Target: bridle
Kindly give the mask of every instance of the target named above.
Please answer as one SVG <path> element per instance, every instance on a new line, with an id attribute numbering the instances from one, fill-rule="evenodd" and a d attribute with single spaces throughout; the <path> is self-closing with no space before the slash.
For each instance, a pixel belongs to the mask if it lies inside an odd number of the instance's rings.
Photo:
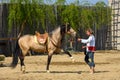
<path id="1" fill-rule="evenodd" d="M 68 27 L 69 23 L 67 23 L 65 24 L 66 30 L 65 29 L 66 32 L 65 33 L 69 32 L 69 33 L 73 33 L 75 32 L 70 32 L 70 31 L 71 27 L 68 32 Z"/>
<path id="2" fill-rule="evenodd" d="M 70 34 L 75 33 L 70 31 L 71 27 L 68 32 L 68 27 L 69 23 L 66 23 L 65 28 L 66 26 L 66 31 L 65 29 L 66 32 L 64 33 L 68 33 L 69 31 Z"/>
<path id="3" fill-rule="evenodd" d="M 67 22 L 65 25 L 66 31 L 65 29 L 66 32 L 65 33 L 69 32 L 67 30 L 68 26 L 67 28 L 68 24 Z"/>

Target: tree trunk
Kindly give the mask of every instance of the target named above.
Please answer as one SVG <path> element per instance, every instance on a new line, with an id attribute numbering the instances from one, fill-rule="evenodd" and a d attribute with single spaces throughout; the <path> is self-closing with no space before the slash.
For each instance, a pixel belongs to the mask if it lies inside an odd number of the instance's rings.
<path id="1" fill-rule="evenodd" d="M 24 20 L 21 26 L 21 29 L 19 34 L 18 35 L 18 39 L 20 37 L 23 31 L 25 26 L 26 20 Z"/>

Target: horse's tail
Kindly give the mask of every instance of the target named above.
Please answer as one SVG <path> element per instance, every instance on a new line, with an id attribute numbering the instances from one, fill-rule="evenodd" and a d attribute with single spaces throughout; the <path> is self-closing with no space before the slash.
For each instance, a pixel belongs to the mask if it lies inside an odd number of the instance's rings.
<path id="1" fill-rule="evenodd" d="M 11 67 L 14 68 L 17 66 L 18 62 L 18 57 L 20 53 L 20 48 L 18 42 L 19 39 L 17 39 L 16 44 L 15 51 L 13 53 L 13 59 L 12 60 Z"/>

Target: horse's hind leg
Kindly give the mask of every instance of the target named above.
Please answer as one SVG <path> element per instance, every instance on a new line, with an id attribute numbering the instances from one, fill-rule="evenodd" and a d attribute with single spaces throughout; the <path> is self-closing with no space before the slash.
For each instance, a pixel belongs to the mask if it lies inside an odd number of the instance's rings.
<path id="1" fill-rule="evenodd" d="M 75 62 L 75 60 L 70 53 L 71 52 L 65 51 L 63 52 L 66 54 L 71 58 L 72 62 Z"/>
<path id="2" fill-rule="evenodd" d="M 21 70 L 24 74 L 25 72 L 25 67 L 24 60 L 24 56 L 20 55 L 22 56 L 19 56 L 20 60 Z"/>
<path id="3" fill-rule="evenodd" d="M 24 61 L 24 57 L 20 57 L 20 61 L 21 69 L 22 72 L 25 72 L 25 66 Z"/>

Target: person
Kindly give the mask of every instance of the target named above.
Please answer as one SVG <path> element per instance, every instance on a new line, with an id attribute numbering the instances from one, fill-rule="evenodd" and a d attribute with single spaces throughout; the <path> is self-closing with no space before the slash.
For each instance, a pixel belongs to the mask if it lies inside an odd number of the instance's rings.
<path id="1" fill-rule="evenodd" d="M 78 38 L 78 41 L 81 41 L 81 43 L 85 43 L 87 45 L 82 47 L 82 48 L 86 48 L 85 61 L 89 66 L 90 68 L 90 73 L 93 74 L 94 72 L 95 63 L 94 62 L 94 58 L 95 44 L 95 37 L 94 37 L 92 29 L 90 29 L 90 28 L 86 30 L 86 34 L 90 37 L 88 39 L 84 39 Z"/>

